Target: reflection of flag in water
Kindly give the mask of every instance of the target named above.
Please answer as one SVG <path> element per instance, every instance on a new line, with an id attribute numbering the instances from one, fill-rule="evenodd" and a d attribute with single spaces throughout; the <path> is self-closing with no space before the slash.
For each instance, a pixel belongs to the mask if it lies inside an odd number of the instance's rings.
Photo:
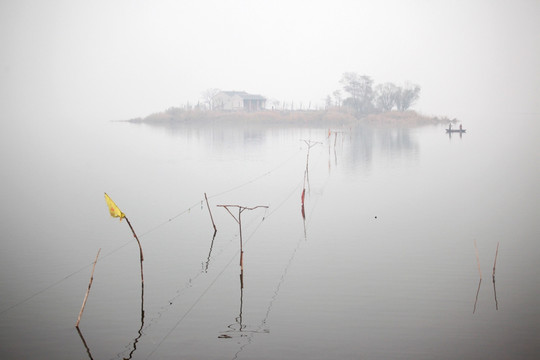
<path id="1" fill-rule="evenodd" d="M 119 217 L 121 222 L 121 220 L 126 216 L 124 214 L 113 201 L 105 192 L 105 199 L 110 212 L 110 215 L 113 217 Z"/>

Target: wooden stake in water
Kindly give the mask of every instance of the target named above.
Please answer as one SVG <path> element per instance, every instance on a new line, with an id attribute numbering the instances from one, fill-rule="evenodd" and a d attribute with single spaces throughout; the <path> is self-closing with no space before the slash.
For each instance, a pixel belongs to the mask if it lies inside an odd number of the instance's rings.
<path id="1" fill-rule="evenodd" d="M 76 324 L 77 329 L 78 328 L 87 300 L 91 287 L 93 280 L 93 276 L 98 257 L 101 249 L 99 249 L 94 262 L 88 287 L 83 302 Z"/>
<path id="2" fill-rule="evenodd" d="M 236 221 L 239 225 L 240 250 L 240 265 L 242 272 L 243 270 L 243 247 L 242 230 L 241 215 L 244 210 L 253 210 L 259 208 L 268 208 L 268 206 L 261 206 L 263 205 L 252 207 L 247 207 L 239 205 L 216 205 L 219 207 L 224 207 L 229 213 Z M 237 207 L 238 209 L 238 217 L 237 217 L 230 211 L 229 207 Z"/>
<path id="3" fill-rule="evenodd" d="M 126 216 L 118 207 L 109 196 L 105 192 L 105 199 L 111 216 L 114 217 L 120 218 L 120 220 L 125 219 L 133 234 L 133 235 L 137 242 L 139 247 L 140 253 L 141 278 L 142 283 L 144 286 L 143 267 L 143 262 L 144 258 L 141 244 L 129 220 Z"/>
<path id="4" fill-rule="evenodd" d="M 309 161 L 310 149 L 314 146 L 318 144 L 323 144 L 319 142 L 315 142 L 311 140 L 303 140 L 306 144 L 308 146 L 307 153 L 306 162 L 306 166 L 304 174 L 304 190 L 306 187 L 306 181 L 308 186 L 308 192 L 310 188 L 309 181 Z"/>
<path id="5" fill-rule="evenodd" d="M 478 268 L 479 273 L 480 277 L 480 279 L 482 279 L 482 275 L 480 265 L 479 258 L 479 254 L 476 241 L 475 239 L 474 242 L 476 252 L 476 256 Z"/>

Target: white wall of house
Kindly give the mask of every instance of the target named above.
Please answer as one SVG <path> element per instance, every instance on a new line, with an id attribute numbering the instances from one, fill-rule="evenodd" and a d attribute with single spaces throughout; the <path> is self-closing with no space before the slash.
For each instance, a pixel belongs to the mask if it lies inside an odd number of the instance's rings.
<path id="1" fill-rule="evenodd" d="M 215 109 L 230 110 L 239 110 L 243 109 L 243 99 L 239 95 L 235 95 L 231 96 L 223 92 L 217 94 L 214 98 L 214 105 Z"/>
<path id="2" fill-rule="evenodd" d="M 262 109 L 264 109 L 266 99 L 258 95 L 251 95 L 244 92 L 220 92 L 214 96 L 213 101 L 213 108 L 216 110 L 243 110 L 252 111 Z"/>

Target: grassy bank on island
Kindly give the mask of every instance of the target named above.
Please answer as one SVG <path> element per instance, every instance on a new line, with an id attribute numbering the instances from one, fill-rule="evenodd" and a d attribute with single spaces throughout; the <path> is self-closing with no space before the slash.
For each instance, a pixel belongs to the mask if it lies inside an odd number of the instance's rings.
<path id="1" fill-rule="evenodd" d="M 160 124 L 197 124 L 218 122 L 222 123 L 247 121 L 261 123 L 310 125 L 349 125 L 357 123 L 364 123 L 374 125 L 403 126 L 414 126 L 454 123 L 458 120 L 445 117 L 433 117 L 422 115 L 413 110 L 401 111 L 393 111 L 370 114 L 363 117 L 357 117 L 349 111 L 342 108 L 325 110 L 303 110 L 287 111 L 267 110 L 251 112 L 241 111 L 220 111 L 186 110 L 178 108 L 171 108 L 165 111 L 152 114 L 143 118 L 130 119 L 128 122 Z"/>

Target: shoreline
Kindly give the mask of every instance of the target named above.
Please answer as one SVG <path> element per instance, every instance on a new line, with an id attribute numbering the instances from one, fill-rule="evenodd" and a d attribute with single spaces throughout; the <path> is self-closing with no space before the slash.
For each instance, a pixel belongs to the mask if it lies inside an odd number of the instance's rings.
<path id="1" fill-rule="evenodd" d="M 166 111 L 152 114 L 143 118 L 137 118 L 126 120 L 126 122 L 162 125 L 169 124 L 207 124 L 217 122 L 226 124 L 246 121 L 259 124 L 310 125 L 345 125 L 362 124 L 392 126 L 417 126 L 455 123 L 460 122 L 456 119 L 450 119 L 446 117 L 433 117 L 420 114 L 413 110 L 399 111 L 393 111 L 371 114 L 358 118 L 351 113 L 340 109 L 320 110 L 295 110 L 291 111 L 273 110 L 265 110 L 253 112 L 235 111 L 213 111 L 187 110 L 172 108 Z"/>

